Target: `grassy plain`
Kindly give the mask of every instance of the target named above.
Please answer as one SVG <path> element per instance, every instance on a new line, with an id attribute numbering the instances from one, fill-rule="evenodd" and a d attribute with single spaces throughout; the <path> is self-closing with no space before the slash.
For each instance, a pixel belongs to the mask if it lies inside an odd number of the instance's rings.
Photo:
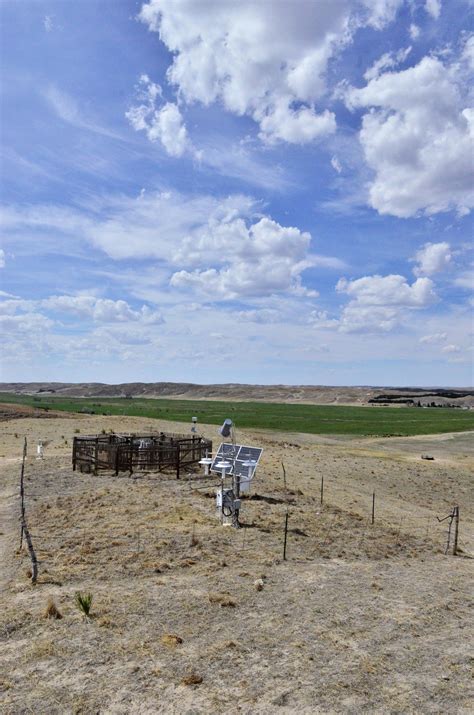
<path id="1" fill-rule="evenodd" d="M 221 424 L 226 417 L 230 417 L 239 428 L 264 429 L 313 434 L 367 436 L 407 436 L 466 431 L 474 429 L 474 411 L 449 408 L 427 408 L 334 406 L 322 405 L 251 402 L 233 402 L 201 400 L 100 398 L 70 398 L 47 396 L 14 395 L 10 393 L 0 393 L 0 402 L 32 406 L 40 409 L 71 412 L 92 411 L 96 414 L 106 416 L 130 416 L 190 423 L 192 416 L 197 416 L 199 423 L 212 424 Z"/>

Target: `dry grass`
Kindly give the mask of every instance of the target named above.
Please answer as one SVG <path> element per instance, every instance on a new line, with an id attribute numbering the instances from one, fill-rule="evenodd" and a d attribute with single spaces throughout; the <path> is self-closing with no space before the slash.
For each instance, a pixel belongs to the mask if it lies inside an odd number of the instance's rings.
<path id="1" fill-rule="evenodd" d="M 226 607 L 235 608 L 237 604 L 235 600 L 231 596 L 229 593 L 209 593 L 208 598 L 209 602 L 213 604 L 217 604 L 222 607 Z"/>
<path id="2" fill-rule="evenodd" d="M 49 596 L 48 600 L 44 615 L 45 618 L 55 619 L 59 620 L 63 617 L 61 613 L 58 609 L 53 599 Z"/>
<path id="3" fill-rule="evenodd" d="M 184 685 L 188 686 L 201 684 L 203 681 L 203 677 L 195 673 L 191 673 L 183 678 L 181 682 Z"/>
<path id="4" fill-rule="evenodd" d="M 86 418 L 79 420 L 23 420 L 31 439 L 51 439 L 44 461 L 28 460 L 26 474 L 27 503 L 30 526 L 40 562 L 38 585 L 33 589 L 25 574 L 29 566 L 26 551 L 15 554 L 18 542 L 17 502 L 7 496 L 15 492 L 19 462 L 6 460 L 0 470 L 5 508 L 2 524 L 6 589 L 0 612 L 1 711 L 8 715 L 31 711 L 49 714 L 102 712 L 106 715 L 129 713 L 215 713 L 334 712 L 467 712 L 472 657 L 468 651 L 470 575 L 470 560 L 443 556 L 447 522 L 439 525 L 435 517 L 446 515 L 456 499 L 462 509 L 462 549 L 472 551 L 473 517 L 469 495 L 472 459 L 468 452 L 456 455 L 453 447 L 434 462 L 413 461 L 411 444 L 398 455 L 393 443 L 320 442 L 290 434 L 285 442 L 268 434 L 241 436 L 248 443 L 262 443 L 266 450 L 253 499 L 243 499 L 242 530 L 223 529 L 216 518 L 213 479 L 174 479 L 172 475 L 95 476 L 71 472 L 69 454 L 58 434 L 70 439 L 79 422 L 82 434 L 117 427 L 118 419 Z M 82 618 L 74 602 L 75 592 L 94 593 L 93 618 Z M 4 452 L 17 459 L 19 428 L 4 423 Z M 282 562 L 284 518 L 289 506 L 288 561 Z M 375 484 L 377 495 L 376 522 L 370 525 L 371 494 Z M 49 598 L 63 617 L 44 617 Z M 320 506 L 320 474 L 325 476 L 325 505 Z M 283 482 L 281 460 L 285 459 L 287 490 Z M 123 429 L 139 428 L 139 422 L 127 421 Z M 222 683 L 231 684 L 231 698 Z"/>
<path id="5" fill-rule="evenodd" d="M 161 642 L 165 645 L 169 647 L 175 647 L 178 645 L 183 643 L 183 639 L 179 636 L 175 634 L 164 634 L 161 638 Z"/>

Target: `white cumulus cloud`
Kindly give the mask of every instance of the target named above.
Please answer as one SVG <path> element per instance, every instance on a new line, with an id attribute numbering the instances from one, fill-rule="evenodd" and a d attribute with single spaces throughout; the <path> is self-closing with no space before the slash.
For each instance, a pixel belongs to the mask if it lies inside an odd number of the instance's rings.
<path id="1" fill-rule="evenodd" d="M 433 283 L 429 278 L 419 278 L 410 286 L 405 278 L 400 275 L 391 275 L 385 276 L 373 275 L 350 281 L 342 277 L 338 282 L 336 288 L 337 292 L 342 292 L 357 300 L 360 304 L 371 305 L 390 305 L 412 307 L 424 307 L 432 303 L 436 300 Z"/>
<path id="2" fill-rule="evenodd" d="M 230 296 L 290 294 L 311 297 L 317 295 L 317 291 L 308 289 L 304 284 L 303 276 L 305 269 L 344 270 L 348 267 L 339 257 L 315 253 L 311 250 L 312 236 L 296 227 L 282 225 L 262 213 L 262 205 L 251 197 L 237 194 L 224 198 L 206 195 L 187 196 L 177 192 L 141 193 L 138 197 L 110 196 L 94 202 L 94 216 L 77 209 L 55 211 L 54 207 L 38 205 L 29 212 L 20 207 L 8 207 L 2 219 L 12 234 L 32 228 L 46 234 L 60 246 L 72 236 L 99 249 L 115 260 L 154 260 L 149 273 L 156 276 L 156 281 L 177 288 L 198 291 L 222 300 Z M 90 296 L 64 296 L 58 306 L 84 310 L 89 315 L 98 314 L 100 304 Z M 111 305 L 107 303 L 102 308 L 115 311 L 117 318 L 132 308 L 125 305 Z"/>
<path id="3" fill-rule="evenodd" d="M 140 310 L 133 310 L 125 300 L 113 300 L 84 295 L 72 296 L 66 295 L 50 296 L 50 297 L 41 301 L 41 307 L 54 312 L 74 314 L 82 318 L 89 318 L 98 323 L 110 323 L 138 321 L 148 324 L 163 322 L 161 314 L 144 305 Z"/>
<path id="4" fill-rule="evenodd" d="M 244 0 L 238 3 L 215 0 L 197 3 L 190 0 L 151 0 L 142 6 L 140 18 L 151 31 L 159 33 L 160 39 L 174 56 L 168 71 L 168 81 L 177 88 L 181 100 L 187 103 L 199 102 L 206 106 L 218 101 L 230 112 L 251 117 L 259 126 L 261 139 L 268 143 L 279 141 L 297 144 L 304 144 L 334 132 L 336 127 L 334 113 L 317 106 L 326 92 L 326 73 L 329 60 L 348 43 L 359 26 L 368 25 L 380 29 L 393 19 L 402 0 L 364 0 L 357 2 L 346 0 L 298 0 L 297 6 L 292 2 L 284 1 L 275 3 Z"/>
<path id="5" fill-rule="evenodd" d="M 414 259 L 418 264 L 414 270 L 415 276 L 429 276 L 444 270 L 450 265 L 452 257 L 450 244 L 446 242 L 438 243 L 426 243 L 415 255 Z"/>
<path id="6" fill-rule="evenodd" d="M 141 75 L 139 82 L 137 97 L 142 103 L 133 106 L 126 112 L 126 116 L 133 128 L 137 131 L 145 131 L 149 140 L 153 142 L 160 141 L 169 155 L 179 157 L 192 148 L 179 107 L 174 102 L 167 102 L 158 108 L 157 102 L 161 99 L 162 93 L 161 87 L 157 84 L 152 82 L 147 75 Z"/>
<path id="7" fill-rule="evenodd" d="M 286 292 L 311 295 L 317 295 L 316 291 L 308 291 L 302 286 L 301 272 L 312 264 L 308 254 L 311 237 L 308 233 L 292 227 L 284 227 L 266 216 L 257 222 L 248 226 L 243 219 L 237 218 L 226 223 L 213 226 L 211 231 L 205 232 L 192 245 L 191 241 L 185 242 L 181 248 L 180 257 L 202 264 L 207 260 L 212 266 L 192 271 L 183 270 L 174 273 L 171 279 L 171 285 L 178 288 L 196 290 L 221 298 L 228 299 L 245 296 L 271 295 Z"/>
<path id="8" fill-rule="evenodd" d="M 347 294 L 351 299 L 347 306 L 343 310 L 338 329 L 343 332 L 388 332 L 404 321 L 406 310 L 426 308 L 437 300 L 433 283 L 429 278 L 418 278 L 411 286 L 402 275 L 391 275 L 385 276 L 373 275 L 350 281 L 342 277 L 338 282 L 336 288 L 338 292 Z"/>
<path id="9" fill-rule="evenodd" d="M 439 18 L 441 11 L 441 0 L 425 0 L 425 11 L 435 19 Z"/>
<path id="10" fill-rule="evenodd" d="M 465 96 L 464 77 L 458 65 L 446 66 L 436 57 L 425 57 L 415 66 L 399 72 L 387 72 L 371 79 L 363 89 L 350 88 L 346 94 L 346 103 L 351 108 L 370 108 L 364 116 L 359 137 L 368 164 L 375 174 L 369 190 L 369 204 L 380 213 L 406 218 L 421 212 L 429 214 L 455 209 L 462 214 L 467 213 L 474 204 L 474 168 L 472 158 L 472 144 L 474 136 L 474 109 L 468 108 Z"/>

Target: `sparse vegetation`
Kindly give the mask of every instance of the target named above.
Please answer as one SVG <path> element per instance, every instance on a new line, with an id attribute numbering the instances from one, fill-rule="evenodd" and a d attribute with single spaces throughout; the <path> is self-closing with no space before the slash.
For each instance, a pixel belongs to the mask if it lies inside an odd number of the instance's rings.
<path id="1" fill-rule="evenodd" d="M 203 681 L 203 677 L 195 673 L 191 673 L 183 678 L 181 682 L 183 683 L 181 684 L 188 686 L 201 684 Z"/>
<path id="2" fill-rule="evenodd" d="M 186 474 L 179 480 L 168 474 L 139 475 L 136 479 L 71 472 L 70 452 L 56 436 L 72 433 L 71 420 L 43 416 L 20 423 L 34 446 L 37 436 L 53 442 L 43 461 L 29 460 L 26 477 L 36 496 L 27 501 L 29 522 L 40 562 L 39 588 L 31 589 L 24 572 L 29 563 L 26 549 L 13 553 L 18 544 L 17 501 L 8 498 L 2 523 L 4 549 L 0 572 L 7 582 L 0 612 L 0 633 L 5 635 L 0 652 L 0 672 L 8 683 L 0 697 L 5 712 L 35 711 L 60 712 L 156 712 L 157 705 L 166 712 L 237 712 L 234 702 L 250 712 L 336 712 L 427 712 L 433 702 L 446 711 L 467 712 L 471 659 L 465 634 L 470 615 L 468 599 L 472 560 L 444 555 L 447 525 L 435 519 L 449 514 L 455 497 L 462 506 L 460 542 L 465 553 L 473 552 L 471 493 L 473 457 L 470 434 L 445 438 L 329 440 L 300 435 L 238 433 L 247 444 L 261 444 L 265 449 L 250 497 L 242 497 L 242 529 L 221 528 L 215 510 L 214 480 Z M 5 494 L 13 494 L 18 477 L 15 459 L 19 451 L 11 423 L 0 424 L 8 459 L 0 465 Z M 149 419 L 80 417 L 82 432 L 99 433 L 102 428 L 136 432 L 151 428 Z M 87 620 L 73 599 L 75 591 L 95 596 Z M 286 509 L 290 509 L 287 562 L 282 561 L 283 531 Z M 370 524 L 371 496 L 374 485 L 377 493 L 375 524 Z M 45 613 L 48 595 L 64 619 Z M 419 459 L 426 450 L 437 458 L 432 463 Z M 385 688 L 389 671 L 396 680 L 396 687 Z M 321 474 L 325 476 L 324 505 L 320 499 Z M 221 683 L 232 683 L 232 704 L 227 690 Z M 215 428 L 204 428 L 206 437 L 215 434 Z M 286 489 L 281 464 L 285 460 Z"/>
<path id="3" fill-rule="evenodd" d="M 228 607 L 235 608 L 237 604 L 235 600 L 231 596 L 229 593 L 210 593 L 208 597 L 210 603 L 219 605 L 222 607 Z"/>
<path id="4" fill-rule="evenodd" d="M 45 618 L 55 619 L 59 620 L 63 617 L 61 613 L 57 607 L 53 599 L 49 597 L 45 612 Z"/>
<path id="5" fill-rule="evenodd" d="M 90 617 L 90 611 L 92 604 L 93 597 L 91 593 L 86 593 L 76 592 L 75 596 L 75 600 L 76 604 L 79 609 L 86 617 Z"/>
<path id="6" fill-rule="evenodd" d="M 161 642 L 165 645 L 169 647 L 175 647 L 180 644 L 182 644 L 183 640 L 181 637 L 175 634 L 164 634 L 161 638 Z"/>

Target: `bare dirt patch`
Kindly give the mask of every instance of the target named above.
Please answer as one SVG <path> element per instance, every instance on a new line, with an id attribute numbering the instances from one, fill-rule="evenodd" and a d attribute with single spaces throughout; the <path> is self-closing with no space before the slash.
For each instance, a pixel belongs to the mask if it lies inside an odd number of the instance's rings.
<path id="1" fill-rule="evenodd" d="M 240 531 L 218 525 L 213 498 L 215 481 L 190 474 L 178 482 L 173 475 L 97 475 L 73 473 L 70 464 L 71 441 L 76 432 L 178 430 L 176 425 L 137 419 L 77 416 L 73 419 L 16 419 L 0 425 L 1 482 L 3 586 L 0 623 L 0 704 L 4 713 L 272 713 L 400 713 L 469 712 L 472 660 L 469 650 L 472 611 L 470 595 L 474 526 L 471 497 L 473 453 L 465 434 L 451 439 L 374 440 L 322 439 L 309 435 L 238 434 L 245 443 L 263 444 L 265 451 L 252 498 L 244 501 Z M 41 563 L 38 586 L 29 585 L 27 554 L 18 554 L 17 486 L 23 435 L 31 445 L 26 472 L 28 519 Z M 445 516 L 455 503 L 460 505 L 463 557 L 444 556 L 446 521 L 439 525 L 435 516 Z M 76 606 L 76 592 L 93 594 L 90 617 L 85 617 Z M 289 508 L 288 561 L 282 561 L 283 524 Z M 34 445 L 37 438 L 46 442 L 45 460 L 35 460 Z M 428 440 L 437 458 L 432 462 L 420 461 Z M 375 525 L 370 524 L 372 491 L 377 495 Z M 320 502 L 321 475 L 325 478 L 323 506 Z M 203 431 L 217 443 L 215 427 Z M 281 461 L 285 460 L 287 488 L 283 484 Z M 44 617 L 56 611 L 63 617 Z"/>

